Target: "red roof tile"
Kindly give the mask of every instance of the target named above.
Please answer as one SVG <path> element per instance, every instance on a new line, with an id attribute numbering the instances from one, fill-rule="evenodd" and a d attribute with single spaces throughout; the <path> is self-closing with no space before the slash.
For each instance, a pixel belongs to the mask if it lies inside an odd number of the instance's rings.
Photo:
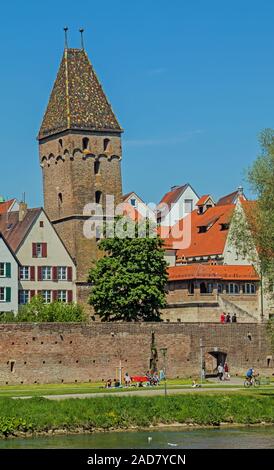
<path id="1" fill-rule="evenodd" d="M 233 265 L 220 265 L 198 264 L 192 264 L 194 265 L 189 265 L 170 267 L 168 269 L 168 275 L 169 281 L 189 279 L 206 279 L 227 280 L 232 281 L 234 280 L 259 281 L 260 279 L 253 266 Z"/>
<path id="2" fill-rule="evenodd" d="M 209 195 L 205 195 L 203 196 L 199 199 L 199 200 L 196 205 L 199 206 L 200 206 L 204 205 L 209 198 L 211 198 L 211 196 Z"/>
<path id="3" fill-rule="evenodd" d="M 175 203 L 183 192 L 184 192 L 188 185 L 186 183 L 185 185 L 176 187 L 172 190 L 166 193 L 163 197 L 158 206 L 159 206 L 162 204 L 166 204 L 169 206 L 173 203 Z"/>
<path id="4" fill-rule="evenodd" d="M 16 199 L 13 199 L 3 202 L 0 203 L 0 214 L 4 214 L 4 213 L 8 212 L 8 211 L 11 207 L 13 204 L 15 200 Z"/>
<path id="5" fill-rule="evenodd" d="M 191 257 L 215 255 L 220 255 L 223 253 L 228 233 L 228 228 L 223 229 L 223 224 L 228 224 L 234 211 L 235 205 L 227 205 L 223 206 L 217 206 L 209 208 L 204 214 L 200 214 L 195 210 L 185 218 L 180 220 L 174 227 L 158 227 L 158 234 L 164 239 L 165 243 L 164 245 L 166 249 L 177 249 L 177 258 L 186 257 Z M 209 228 L 204 232 L 199 232 L 201 226 Z M 190 231 L 187 229 L 190 224 Z M 188 238 L 189 242 L 187 243 Z"/>
<path id="6" fill-rule="evenodd" d="M 44 209 L 40 208 L 34 209 L 28 209 L 23 221 L 19 222 L 19 212 L 17 211 L 7 213 L 0 215 L 0 230 L 10 246 L 13 251 L 16 252 L 19 246 L 24 239 L 27 234 L 40 213 Z"/>

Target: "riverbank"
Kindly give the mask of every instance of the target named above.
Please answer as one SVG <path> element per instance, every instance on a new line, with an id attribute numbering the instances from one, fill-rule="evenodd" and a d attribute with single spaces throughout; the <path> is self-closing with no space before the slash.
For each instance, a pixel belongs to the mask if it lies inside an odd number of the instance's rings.
<path id="1" fill-rule="evenodd" d="M 0 437 L 44 435 L 78 433 L 89 433 L 103 431 L 124 430 L 168 426 L 212 426 L 259 424 L 274 424 L 273 393 L 265 391 L 247 391 L 231 394 L 210 394 L 210 392 L 199 395 L 191 393 L 182 395 L 168 396 L 141 397 L 137 396 L 115 397 L 111 396 L 93 399 L 70 399 L 62 401 L 53 401 L 39 397 L 23 400 L 13 400 L 9 398 L 0 399 Z"/>

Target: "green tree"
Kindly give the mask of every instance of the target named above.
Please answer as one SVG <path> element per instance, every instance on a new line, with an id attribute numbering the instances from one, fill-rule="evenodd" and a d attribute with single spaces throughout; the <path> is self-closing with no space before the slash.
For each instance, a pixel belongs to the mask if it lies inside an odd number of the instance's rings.
<path id="1" fill-rule="evenodd" d="M 87 318 L 82 306 L 75 303 L 53 302 L 48 304 L 44 303 L 42 296 L 36 296 L 31 299 L 30 303 L 21 306 L 17 314 L 10 312 L 3 313 L 0 317 L 0 323 L 19 322 L 83 322 L 87 320 Z"/>
<path id="2" fill-rule="evenodd" d="M 119 320 L 124 321 L 160 321 L 160 314 L 159 309 L 165 307 L 165 287 L 167 280 L 167 275 L 166 271 L 167 265 L 164 258 L 163 241 L 157 236 L 152 236 L 147 223 L 137 224 L 127 219 L 127 230 L 125 235 L 124 226 L 117 230 L 120 220 L 118 220 L 115 227 L 115 236 L 111 238 L 104 238 L 99 243 L 99 247 L 105 254 L 90 271 L 89 280 L 93 285 L 90 297 L 90 303 L 103 321 Z"/>
<path id="3" fill-rule="evenodd" d="M 261 153 L 247 172 L 247 179 L 253 192 L 257 196 L 257 200 L 246 205 L 244 209 L 240 207 L 234 213 L 231 224 L 230 237 L 230 241 L 236 247 L 236 251 L 254 265 L 264 279 L 264 288 L 269 295 L 273 295 L 274 254 L 274 130 L 267 129 L 260 134 Z"/>

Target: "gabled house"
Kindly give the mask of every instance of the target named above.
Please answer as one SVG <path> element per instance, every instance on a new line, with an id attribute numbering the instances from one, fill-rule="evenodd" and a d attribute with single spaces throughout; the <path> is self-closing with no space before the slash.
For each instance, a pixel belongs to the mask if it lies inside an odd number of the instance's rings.
<path id="1" fill-rule="evenodd" d="M 65 302 L 76 301 L 76 289 L 75 285 L 76 273 L 76 269 L 74 261 L 71 257 L 53 226 L 42 208 L 28 209 L 25 203 L 20 203 L 19 211 L 7 213 L 0 216 L 0 230 L 21 264 L 19 279 L 19 304 L 23 304 L 28 303 L 33 296 L 39 294 L 43 297 L 45 302 L 50 303 L 51 301 L 58 300 Z"/>
<path id="2" fill-rule="evenodd" d="M 0 313 L 5 312 L 12 312 L 16 313 L 18 309 L 18 277 L 19 271 L 18 271 L 20 264 L 17 258 L 9 245 L 0 231 Z"/>
<path id="3" fill-rule="evenodd" d="M 128 210 L 128 206 L 130 206 L 136 211 L 141 215 L 135 219 L 139 220 L 143 218 L 148 218 L 156 222 L 156 218 L 155 213 L 135 192 L 131 192 L 122 196 L 123 203 L 125 204 L 125 207 L 128 213 L 131 210 Z"/>
<path id="4" fill-rule="evenodd" d="M 239 186 L 237 190 L 227 195 L 222 197 L 218 200 L 217 205 L 222 205 L 220 206 L 227 205 L 235 204 L 239 201 L 240 197 L 242 200 L 247 200 L 246 196 L 245 196 L 243 191 L 243 187 Z"/>
<path id="5" fill-rule="evenodd" d="M 163 226 L 172 226 L 192 212 L 196 206 L 198 201 L 199 201 L 199 197 L 190 184 L 186 184 L 181 186 L 175 186 L 171 187 L 171 190 L 164 195 L 157 207 L 157 223 Z"/>

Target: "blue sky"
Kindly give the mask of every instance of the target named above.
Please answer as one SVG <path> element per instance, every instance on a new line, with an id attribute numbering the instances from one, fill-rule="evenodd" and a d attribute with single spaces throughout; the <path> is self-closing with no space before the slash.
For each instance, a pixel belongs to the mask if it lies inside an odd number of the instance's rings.
<path id="1" fill-rule="evenodd" d="M 232 191 L 241 183 L 247 189 L 244 179 L 244 171 L 258 155 L 258 134 L 264 127 L 274 127 L 274 1 L 232 0 L 228 1 L 212 0 L 125 0 L 83 1 L 59 0 L 43 2 L 14 0 L 1 3 L 0 38 L 1 71 L 0 78 L 0 104 L 1 154 L 0 195 L 20 198 L 25 191 L 28 203 L 33 206 L 42 205 L 42 177 L 39 165 L 36 137 L 61 58 L 63 49 L 63 26 L 69 26 L 69 47 L 80 47 L 78 28 L 85 27 L 85 46 L 112 106 L 123 128 L 123 159 L 122 168 L 124 193 L 134 189 L 146 202 L 158 202 L 170 186 L 190 182 L 199 195 L 210 193 L 216 198 Z"/>

